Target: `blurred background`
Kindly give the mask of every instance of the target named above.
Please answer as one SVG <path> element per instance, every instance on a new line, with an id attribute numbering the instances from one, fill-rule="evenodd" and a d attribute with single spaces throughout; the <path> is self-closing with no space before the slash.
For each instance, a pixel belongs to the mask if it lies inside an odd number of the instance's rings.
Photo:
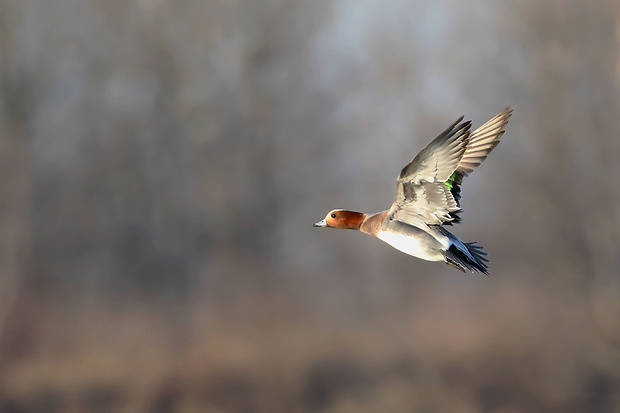
<path id="1" fill-rule="evenodd" d="M 620 412 L 620 50 L 620 3 L 613 0 L 514 1 L 324 0 L 135 0 L 2 0 L 0 8 L 0 412 L 260 412 Z M 374 212 L 390 207 L 399 170 L 429 141 L 462 114 L 479 126 L 510 104 L 515 111 L 499 148 L 463 185 L 463 223 L 452 230 L 466 241 L 478 241 L 490 255 L 491 277 L 460 273 L 447 265 L 411 258 L 368 236 L 350 231 L 320 230 L 311 226 L 334 207 Z"/>

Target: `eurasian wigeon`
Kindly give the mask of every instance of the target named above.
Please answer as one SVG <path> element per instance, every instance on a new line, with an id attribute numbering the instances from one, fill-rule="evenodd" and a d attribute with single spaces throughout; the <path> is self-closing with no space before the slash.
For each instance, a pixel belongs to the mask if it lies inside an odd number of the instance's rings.
<path id="1" fill-rule="evenodd" d="M 339 209 L 330 211 L 325 218 L 313 226 L 358 230 L 374 236 L 405 253 L 429 261 L 442 261 L 464 272 L 468 270 L 488 274 L 486 254 L 475 242 L 466 243 L 448 231 L 444 226 L 460 222 L 460 187 L 463 177 L 472 173 L 498 144 L 512 113 L 511 108 L 507 108 L 471 134 L 471 121 L 463 122 L 461 117 L 427 145 L 412 161 L 403 168 L 397 181 L 397 191 L 395 200 L 389 210 L 371 214 Z"/>

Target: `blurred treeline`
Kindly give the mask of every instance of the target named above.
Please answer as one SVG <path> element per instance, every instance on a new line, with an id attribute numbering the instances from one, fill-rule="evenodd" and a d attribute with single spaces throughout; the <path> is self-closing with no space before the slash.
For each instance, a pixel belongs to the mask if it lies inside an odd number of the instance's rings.
<path id="1" fill-rule="evenodd" d="M 615 0 L 512 1 L 214 0 L 3 0 L 0 4 L 0 400 L 1 412 L 620 412 L 620 3 Z M 464 186 L 464 223 L 452 229 L 466 241 L 479 241 L 489 253 L 492 277 L 462 275 L 446 265 L 413 259 L 363 234 L 311 228 L 331 208 L 341 207 L 373 212 L 388 208 L 393 198 L 397 173 L 426 143 L 462 113 L 478 126 L 509 104 L 516 110 L 500 146 Z"/>

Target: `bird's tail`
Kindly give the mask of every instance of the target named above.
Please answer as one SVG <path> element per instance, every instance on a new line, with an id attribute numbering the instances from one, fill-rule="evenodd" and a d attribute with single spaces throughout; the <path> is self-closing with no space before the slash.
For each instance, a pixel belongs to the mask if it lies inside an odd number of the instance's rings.
<path id="1" fill-rule="evenodd" d="M 472 272 L 480 272 L 488 275 L 488 265 L 486 264 L 488 261 L 485 257 L 487 254 L 483 251 L 481 246 L 475 245 L 475 242 L 470 243 L 456 242 L 451 244 L 447 251 L 441 251 L 444 256 L 446 263 L 459 269 L 465 273 L 467 269 Z"/>

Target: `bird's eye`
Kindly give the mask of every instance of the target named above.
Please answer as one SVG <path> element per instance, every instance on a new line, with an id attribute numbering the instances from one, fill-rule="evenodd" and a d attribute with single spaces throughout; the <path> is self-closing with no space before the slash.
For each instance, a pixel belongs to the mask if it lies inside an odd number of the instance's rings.
<path id="1" fill-rule="evenodd" d="M 331 216 L 332 218 L 336 218 L 336 214 L 334 213 L 332 213 Z"/>

